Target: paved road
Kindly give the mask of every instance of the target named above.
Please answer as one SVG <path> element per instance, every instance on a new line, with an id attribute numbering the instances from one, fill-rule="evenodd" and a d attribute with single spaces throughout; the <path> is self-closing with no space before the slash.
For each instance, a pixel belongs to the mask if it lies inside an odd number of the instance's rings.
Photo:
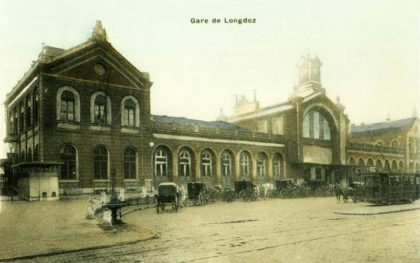
<path id="1" fill-rule="evenodd" d="M 333 213 L 347 205 L 355 206 L 363 204 L 337 204 L 334 198 L 307 198 L 284 200 L 279 199 L 250 202 L 219 203 L 203 206 L 193 206 L 182 208 L 178 213 L 166 212 L 158 215 L 153 209 L 136 212 L 126 216 L 125 221 L 131 224 L 138 224 L 161 233 L 160 238 L 131 245 L 113 247 L 32 259 L 30 262 L 201 262 L 420 262 L 420 210 L 391 214 L 364 216 L 337 215 Z"/>

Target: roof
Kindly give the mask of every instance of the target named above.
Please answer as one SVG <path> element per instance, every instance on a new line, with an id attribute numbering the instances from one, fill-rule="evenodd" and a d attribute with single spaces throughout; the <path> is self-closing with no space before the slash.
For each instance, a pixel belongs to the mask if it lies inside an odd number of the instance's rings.
<path id="1" fill-rule="evenodd" d="M 395 130 L 403 130 L 411 128 L 417 119 L 417 118 L 413 117 L 411 118 L 403 119 L 392 121 L 381 122 L 356 126 L 352 126 L 351 129 L 351 133 L 354 134 L 372 132 L 386 131 Z"/>
<path id="2" fill-rule="evenodd" d="M 175 117 L 163 115 L 152 115 L 152 120 L 156 122 L 172 124 L 187 125 L 195 125 L 210 128 L 230 129 L 233 130 L 244 130 L 244 129 L 236 125 L 223 121 L 206 121 L 193 119 L 189 119 L 184 117 Z"/>

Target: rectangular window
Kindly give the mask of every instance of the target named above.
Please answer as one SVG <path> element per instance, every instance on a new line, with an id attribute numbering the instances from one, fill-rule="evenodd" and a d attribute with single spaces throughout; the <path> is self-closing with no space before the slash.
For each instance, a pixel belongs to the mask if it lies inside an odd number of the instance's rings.
<path id="1" fill-rule="evenodd" d="M 257 132 L 261 132 L 266 133 L 268 132 L 268 128 L 267 121 L 265 120 L 261 120 L 263 121 L 258 121 L 257 124 Z"/>
<path id="2" fill-rule="evenodd" d="M 283 118 L 281 117 L 277 118 L 273 118 L 272 121 L 272 133 L 274 134 L 278 134 L 283 135 L 284 133 L 283 122 Z M 304 124 L 305 126 L 305 121 Z M 305 131 L 305 128 L 304 129 Z"/>

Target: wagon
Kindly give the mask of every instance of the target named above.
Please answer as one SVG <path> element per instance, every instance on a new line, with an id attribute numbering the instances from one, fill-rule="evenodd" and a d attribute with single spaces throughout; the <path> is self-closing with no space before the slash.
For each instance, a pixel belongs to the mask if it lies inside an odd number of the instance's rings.
<path id="1" fill-rule="evenodd" d="M 235 187 L 235 192 L 237 196 L 237 197 L 241 198 L 245 201 L 249 200 L 254 201 L 258 199 L 258 193 L 256 189 L 256 186 L 250 181 L 243 180 L 241 181 L 237 181 L 234 183 Z"/>
<path id="2" fill-rule="evenodd" d="M 390 204 L 411 202 L 417 199 L 416 191 L 415 178 L 414 174 L 380 172 L 378 173 L 374 173 L 364 174 L 361 176 L 362 182 L 356 186 L 354 192 L 353 201 L 363 201 L 375 204 Z"/>
<path id="3" fill-rule="evenodd" d="M 187 188 L 188 200 L 194 204 L 201 204 L 204 202 L 202 192 L 205 186 L 204 183 L 196 183 L 190 182 L 188 183 L 187 184 Z"/>
<path id="4" fill-rule="evenodd" d="M 177 212 L 179 207 L 179 203 L 180 191 L 178 187 L 175 183 L 170 182 L 167 182 L 159 184 L 158 188 L 158 192 L 156 196 L 157 203 L 156 205 L 156 209 L 157 213 L 158 213 L 165 210 L 165 206 L 171 206 L 173 211 Z"/>

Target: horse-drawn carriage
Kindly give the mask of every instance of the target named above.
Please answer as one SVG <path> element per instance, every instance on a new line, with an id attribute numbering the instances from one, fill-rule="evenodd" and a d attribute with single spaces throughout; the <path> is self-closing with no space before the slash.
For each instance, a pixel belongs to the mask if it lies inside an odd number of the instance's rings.
<path id="1" fill-rule="evenodd" d="M 156 209 L 157 213 L 158 213 L 165 210 L 165 206 L 171 206 L 173 211 L 177 212 L 179 207 L 180 191 L 180 190 L 176 184 L 172 182 L 165 182 L 159 184 L 157 193 L 156 198 L 157 203 L 156 204 Z"/>
<path id="2" fill-rule="evenodd" d="M 240 198 L 244 200 L 244 201 L 248 201 L 249 200 L 254 201 L 258 199 L 258 190 L 256 186 L 250 181 L 243 180 L 241 181 L 236 181 L 234 184 L 235 188 L 235 192 L 238 198 Z"/>
<path id="3" fill-rule="evenodd" d="M 353 190 L 349 193 L 354 202 L 364 201 L 374 204 L 390 204 L 411 202 L 417 199 L 415 178 L 415 174 L 399 173 L 380 172 L 376 173 L 360 174 L 360 181 L 354 182 L 351 185 Z"/>
<path id="4" fill-rule="evenodd" d="M 194 204 L 203 204 L 204 202 L 204 200 L 202 192 L 205 186 L 205 184 L 203 183 L 196 183 L 190 182 L 188 183 L 187 184 L 187 192 L 188 200 Z"/>
<path id="5" fill-rule="evenodd" d="M 188 200 L 194 204 L 198 204 L 202 205 L 210 202 L 214 202 L 217 200 L 221 199 L 222 191 L 216 187 L 210 187 L 203 183 L 195 183 L 189 182 L 191 183 L 187 183 L 187 188 Z"/>

